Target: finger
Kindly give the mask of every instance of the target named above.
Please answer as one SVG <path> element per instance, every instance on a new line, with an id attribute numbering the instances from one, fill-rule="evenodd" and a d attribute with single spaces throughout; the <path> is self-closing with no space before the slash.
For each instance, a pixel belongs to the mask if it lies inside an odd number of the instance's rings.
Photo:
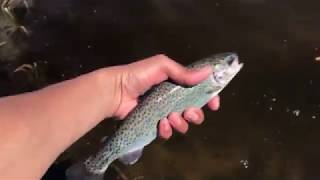
<path id="1" fill-rule="evenodd" d="M 166 74 L 169 78 L 181 84 L 192 85 L 194 85 L 208 78 L 209 75 L 212 74 L 212 68 L 209 66 L 204 67 L 200 69 L 194 69 L 192 70 L 188 69 L 174 61 L 163 55 L 162 60 L 162 69 Z"/>
<path id="2" fill-rule="evenodd" d="M 174 129 L 183 134 L 187 132 L 188 128 L 188 123 L 183 119 L 179 113 L 171 113 L 168 118 L 170 124 Z"/>
<path id="3" fill-rule="evenodd" d="M 215 111 L 219 109 L 220 105 L 220 97 L 218 96 L 216 96 L 208 102 L 208 106 L 211 110 Z"/>
<path id="4" fill-rule="evenodd" d="M 144 70 L 145 74 L 148 74 L 148 77 L 146 77 L 148 86 L 152 85 L 157 84 L 169 78 L 179 83 L 179 84 L 194 85 L 206 79 L 212 72 L 212 68 L 209 66 L 204 67 L 200 69 L 195 69 L 191 70 L 186 68 L 180 64 L 171 59 L 164 55 L 157 55 L 152 57 L 151 57 L 137 63 L 145 65 L 144 66 Z"/>
<path id="5" fill-rule="evenodd" d="M 169 139 L 172 135 L 172 129 L 169 122 L 167 118 L 163 118 L 165 119 L 160 120 L 159 127 L 159 136 L 164 139 Z"/>
<path id="6" fill-rule="evenodd" d="M 202 110 L 198 108 L 189 108 L 183 113 L 184 117 L 187 121 L 192 123 L 195 124 L 199 125 L 200 124 L 204 121 L 204 114 Z"/>

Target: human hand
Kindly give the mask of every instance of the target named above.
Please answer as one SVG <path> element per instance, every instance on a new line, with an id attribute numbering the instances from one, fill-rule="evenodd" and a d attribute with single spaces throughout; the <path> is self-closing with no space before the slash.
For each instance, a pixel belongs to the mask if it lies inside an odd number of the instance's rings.
<path id="1" fill-rule="evenodd" d="M 153 86 L 169 78 L 181 84 L 194 85 L 206 79 L 212 72 L 211 67 L 206 67 L 200 70 L 189 70 L 163 55 L 158 55 L 147 59 L 126 65 L 103 68 L 70 80 L 51 85 L 40 90 L 15 96 L 0 98 L 0 119 L 0 136 L 10 138 L 4 138 L 0 146 L 1 151 L 0 156 L 1 161 L 0 165 L 1 179 L 23 178 L 26 179 L 40 179 L 52 162 L 67 148 L 86 133 L 93 128 L 105 118 L 113 116 L 121 119 L 125 118 L 132 109 L 137 105 L 138 99 L 142 94 Z M 159 135 L 167 140 L 171 136 L 174 129 L 182 133 L 186 133 L 188 129 L 188 123 L 201 124 L 205 118 L 201 109 L 190 108 L 181 114 L 176 113 L 172 113 L 166 118 L 161 120 L 159 126 Z M 208 104 L 212 110 L 217 110 L 219 106 L 219 98 L 215 97 Z"/>
<path id="2" fill-rule="evenodd" d="M 113 116 L 124 119 L 133 108 L 137 105 L 139 96 L 143 95 L 144 93 L 154 85 L 158 84 L 168 79 L 171 79 L 183 85 L 194 85 L 208 78 L 208 77 L 212 72 L 212 67 L 207 67 L 197 70 L 190 70 L 177 63 L 164 55 L 158 55 L 130 64 L 122 66 L 117 66 L 113 72 L 120 75 L 117 82 L 120 84 L 116 85 L 118 89 L 116 95 L 116 108 L 113 114 Z M 186 133 L 188 129 L 188 123 L 201 124 L 204 119 L 204 114 L 202 110 L 198 108 L 189 108 L 181 114 L 176 112 L 171 113 L 168 117 L 161 120 L 159 126 L 159 134 L 162 138 L 166 139 L 170 138 L 174 129 L 181 133 Z M 208 104 L 209 108 L 216 111 L 219 107 L 219 97 L 215 96 Z"/>

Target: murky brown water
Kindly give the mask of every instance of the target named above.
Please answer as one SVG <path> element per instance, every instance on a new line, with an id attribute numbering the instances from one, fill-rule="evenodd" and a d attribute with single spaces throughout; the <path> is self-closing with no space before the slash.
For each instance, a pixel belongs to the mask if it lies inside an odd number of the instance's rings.
<path id="1" fill-rule="evenodd" d="M 270 0 L 185 0 L 111 1 L 49 1 L 45 0 L 37 3 L 31 17 L 24 21 L 33 29 L 33 36 L 28 40 L 29 46 L 17 61 L 2 62 L 0 95 L 12 94 L 31 90 L 81 74 L 105 66 L 127 63 L 159 53 L 164 53 L 182 63 L 187 64 L 196 59 L 215 53 L 230 51 L 237 52 L 246 66 L 239 75 L 222 93 L 220 112 L 210 112 L 206 110 L 206 122 L 201 126 L 192 128 L 186 136 L 177 135 L 167 142 L 159 140 L 146 148 L 144 155 L 136 165 L 129 167 L 116 164 L 129 179 L 190 180 L 234 180 L 238 179 L 267 180 L 312 180 L 320 177 L 318 170 L 320 146 L 318 142 L 320 135 L 320 63 L 314 60 L 320 53 L 320 15 L 319 11 L 320 1 L 312 0 L 307 1 L 289 0 L 280 1 Z M 112 133 L 115 123 L 108 120 L 100 125 L 63 154 L 44 179 L 54 179 L 62 176 L 64 163 L 82 158 L 95 148 L 101 138 Z M 24 79 L 25 75 L 9 73 L 18 64 L 38 62 L 40 79 Z M 108 179 L 114 179 L 118 176 L 111 169 L 107 174 Z"/>

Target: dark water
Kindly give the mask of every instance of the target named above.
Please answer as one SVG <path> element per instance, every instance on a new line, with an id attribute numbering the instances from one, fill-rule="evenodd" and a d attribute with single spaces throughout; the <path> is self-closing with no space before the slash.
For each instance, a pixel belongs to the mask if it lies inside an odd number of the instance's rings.
<path id="1" fill-rule="evenodd" d="M 206 121 L 201 127 L 192 127 L 187 136 L 177 135 L 167 142 L 158 141 L 147 147 L 143 157 L 136 165 L 129 167 L 115 164 L 129 179 L 190 180 L 196 179 L 207 180 L 270 180 L 311 180 L 319 178 L 320 147 L 319 143 L 320 133 L 320 63 L 314 60 L 320 53 L 320 11 L 320 1 L 314 0 L 305 1 L 291 0 L 278 1 L 274 0 L 163 0 L 134 1 L 122 0 L 114 1 L 82 0 L 50 1 L 37 2 L 31 16 L 23 21 L 33 30 L 33 34 L 27 41 L 29 46 L 16 61 L 2 62 L 0 94 L 5 95 L 33 90 L 49 84 L 71 78 L 101 67 L 132 62 L 159 53 L 164 53 L 179 62 L 185 64 L 202 57 L 215 53 L 230 51 L 237 52 L 245 65 L 238 77 L 221 93 L 221 109 L 217 112 L 211 112 L 206 109 Z M 64 169 L 69 163 L 84 157 L 97 146 L 101 138 L 112 133 L 115 123 L 107 120 L 100 125 L 63 154 L 48 172 L 44 179 L 54 179 L 61 178 Z M 21 64 L 37 62 L 38 78 L 30 77 L 26 79 L 23 74 L 13 74 L 10 70 Z M 108 179 L 116 179 L 117 175 L 112 168 L 107 173 Z"/>

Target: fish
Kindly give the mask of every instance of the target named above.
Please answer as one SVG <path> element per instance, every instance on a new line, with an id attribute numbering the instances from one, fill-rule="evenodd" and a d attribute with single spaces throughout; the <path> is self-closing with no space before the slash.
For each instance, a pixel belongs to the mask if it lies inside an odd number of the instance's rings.
<path id="1" fill-rule="evenodd" d="M 67 169 L 66 176 L 68 180 L 102 180 L 105 172 L 111 163 L 116 160 L 119 160 L 125 164 L 131 165 L 137 162 L 142 155 L 143 148 L 148 145 L 156 139 L 159 121 L 167 116 L 172 112 L 178 112 L 182 113 L 187 107 L 196 107 L 200 108 L 207 104 L 212 98 L 220 93 L 238 73 L 243 68 L 243 63 L 240 63 L 237 54 L 232 52 L 215 54 L 190 64 L 187 68 L 196 69 L 206 66 L 211 66 L 214 72 L 207 79 L 196 85 L 192 86 L 188 86 L 180 85 L 169 80 L 163 82 L 157 85 L 147 92 L 138 104 L 130 113 L 113 135 L 108 138 L 101 148 L 95 153 L 83 161 L 78 162 Z"/>

